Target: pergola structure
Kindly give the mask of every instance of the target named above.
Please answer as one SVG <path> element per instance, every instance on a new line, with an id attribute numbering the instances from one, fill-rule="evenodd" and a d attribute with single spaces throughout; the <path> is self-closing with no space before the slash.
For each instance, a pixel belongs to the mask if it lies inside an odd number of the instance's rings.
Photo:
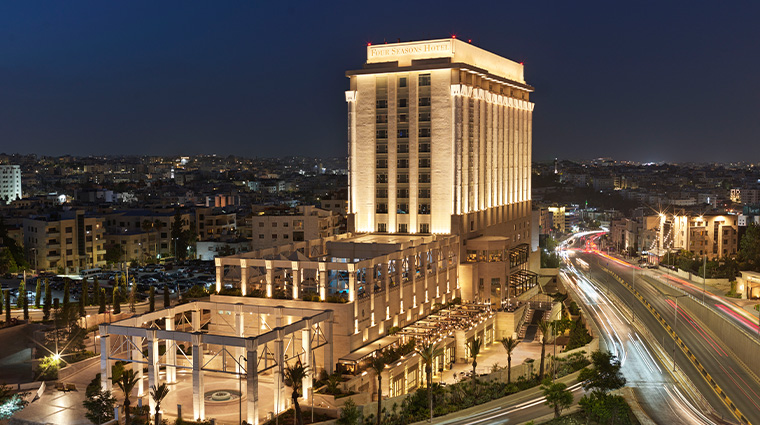
<path id="1" fill-rule="evenodd" d="M 142 377 L 143 369 L 147 365 L 148 387 L 160 385 L 160 369 L 165 368 L 165 382 L 177 383 L 177 369 L 192 370 L 192 402 L 194 419 L 205 419 L 204 372 L 228 373 L 235 380 L 246 374 L 246 421 L 250 424 L 259 424 L 259 374 L 271 370 L 274 382 L 274 405 L 272 410 L 276 415 L 284 410 L 287 404 L 282 373 L 288 361 L 299 359 L 306 367 L 315 368 L 313 350 L 323 347 L 324 369 L 331 374 L 333 369 L 333 311 L 275 306 L 263 306 L 203 301 L 197 301 L 142 315 L 109 324 L 100 325 L 101 345 L 101 387 L 110 390 L 112 386 L 112 362 L 121 361 L 131 363 L 138 377 L 138 397 L 145 394 Z M 303 394 L 308 395 L 312 385 L 311 375 L 303 381 Z M 155 404 L 151 397 L 149 401 L 151 413 L 155 413 Z M 165 349 L 162 355 L 159 348 L 162 344 Z"/>

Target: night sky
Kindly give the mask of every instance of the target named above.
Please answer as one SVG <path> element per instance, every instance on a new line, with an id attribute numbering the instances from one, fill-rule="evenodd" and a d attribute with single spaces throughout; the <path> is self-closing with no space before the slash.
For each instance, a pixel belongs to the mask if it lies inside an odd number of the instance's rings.
<path id="1" fill-rule="evenodd" d="M 345 71 L 363 66 L 367 42 L 404 41 L 457 36 L 487 50 L 525 64 L 526 81 L 534 87 L 534 159 L 612 157 L 616 159 L 642 161 L 760 161 L 760 2 L 570 2 L 376 1 L 372 2 L 146 1 L 5 1 L 0 4 L 0 151 L 50 155 L 131 154 L 193 155 L 199 153 L 254 156 L 345 156 L 346 147 Z"/>

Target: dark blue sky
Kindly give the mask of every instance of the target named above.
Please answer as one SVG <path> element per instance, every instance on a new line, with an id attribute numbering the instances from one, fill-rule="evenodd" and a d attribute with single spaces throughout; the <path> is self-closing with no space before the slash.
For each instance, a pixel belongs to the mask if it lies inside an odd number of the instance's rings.
<path id="1" fill-rule="evenodd" d="M 190 154 L 205 153 L 274 156 L 297 154 L 320 156 L 346 155 L 346 110 L 343 92 L 348 86 L 344 71 L 362 67 L 366 42 L 443 38 L 455 33 L 481 47 L 525 64 L 527 81 L 536 87 L 534 119 L 534 159 L 608 157 L 645 161 L 760 161 L 760 3 L 756 2 L 504 2 L 386 1 L 382 2 L 134 1 L 24 1 L 0 3 L 0 151 L 45 154 Z"/>

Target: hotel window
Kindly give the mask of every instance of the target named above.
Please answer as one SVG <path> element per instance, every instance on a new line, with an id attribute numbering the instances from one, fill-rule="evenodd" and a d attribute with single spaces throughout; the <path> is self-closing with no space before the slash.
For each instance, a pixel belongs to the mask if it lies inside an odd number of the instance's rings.
<path id="1" fill-rule="evenodd" d="M 399 87 L 407 87 L 407 78 L 405 77 L 400 77 L 399 80 Z"/>
<path id="2" fill-rule="evenodd" d="M 399 129 L 398 132 L 398 138 L 408 138 L 409 136 L 409 130 L 407 129 Z"/>
<path id="3" fill-rule="evenodd" d="M 399 225 L 399 232 L 402 233 L 407 233 L 408 231 L 408 229 L 407 224 L 401 223 Z"/>
<path id="4" fill-rule="evenodd" d="M 397 168 L 405 169 L 409 168 L 409 160 L 404 158 L 397 160 Z M 381 167 L 384 168 L 388 168 L 386 167 Z"/>
<path id="5" fill-rule="evenodd" d="M 422 168 L 430 168 L 430 158 L 420 158 L 419 161 L 419 167 Z"/>
<path id="6" fill-rule="evenodd" d="M 423 107 L 432 105 L 431 104 L 431 100 L 430 97 L 420 97 L 419 100 L 419 106 Z"/>
<path id="7" fill-rule="evenodd" d="M 419 77 L 419 86 L 430 86 L 431 80 L 431 75 L 429 74 L 420 74 Z"/>
<path id="8" fill-rule="evenodd" d="M 399 205 L 398 203 L 397 212 L 399 214 L 408 214 L 408 205 L 405 203 L 400 203 Z"/>
<path id="9" fill-rule="evenodd" d="M 376 183 L 387 183 L 387 174 L 383 173 L 381 173 L 376 175 Z"/>
<path id="10" fill-rule="evenodd" d="M 420 226 L 420 233 L 430 233 L 429 226 L 429 224 L 425 223 L 421 223 Z"/>
<path id="11" fill-rule="evenodd" d="M 430 174 L 428 173 L 420 173 L 419 176 L 419 183 L 430 183 Z"/>
<path id="12" fill-rule="evenodd" d="M 406 98 L 399 98 L 398 101 L 398 107 L 400 108 L 404 108 L 408 107 L 408 102 Z"/>
<path id="13" fill-rule="evenodd" d="M 399 173 L 397 176 L 397 182 L 400 183 L 409 183 L 409 175 L 406 173 Z"/>
<path id="14" fill-rule="evenodd" d="M 381 169 L 386 169 L 387 167 L 387 159 L 377 159 L 376 162 L 376 168 Z"/>
<path id="15" fill-rule="evenodd" d="M 387 232 L 387 228 L 386 223 L 378 223 L 378 232 Z"/>
<path id="16" fill-rule="evenodd" d="M 387 198 L 387 189 L 377 189 L 376 192 L 376 198 Z"/>
<path id="17" fill-rule="evenodd" d="M 264 234 L 259 234 L 259 239 L 264 239 Z"/>
<path id="18" fill-rule="evenodd" d="M 388 115 L 386 114 L 377 114 L 376 117 L 376 123 L 387 123 L 388 121 Z"/>
<path id="19" fill-rule="evenodd" d="M 376 130 L 376 138 L 381 139 L 386 139 L 388 134 L 388 131 L 385 129 L 380 129 Z"/>
<path id="20" fill-rule="evenodd" d="M 420 128 L 419 131 L 419 137 L 431 137 L 431 129 L 429 128 Z"/>
<path id="21" fill-rule="evenodd" d="M 428 189 L 420 189 L 419 192 L 419 198 L 424 198 L 422 199 L 429 198 L 430 198 L 430 190 Z"/>
<path id="22" fill-rule="evenodd" d="M 397 153 L 408 153 L 409 151 L 409 145 L 406 143 L 399 143 L 397 146 Z"/>
<path id="23" fill-rule="evenodd" d="M 409 190 L 407 189 L 397 189 L 397 198 L 405 199 L 409 198 Z"/>
<path id="24" fill-rule="evenodd" d="M 376 207 L 376 213 L 382 214 L 386 214 L 387 212 L 387 204 L 385 203 L 378 203 Z"/>
<path id="25" fill-rule="evenodd" d="M 426 142 L 420 142 L 418 151 L 422 153 L 429 153 L 430 151 L 430 143 Z"/>
<path id="26" fill-rule="evenodd" d="M 408 115 L 406 114 L 398 114 L 398 123 L 407 123 L 408 121 Z"/>
<path id="27" fill-rule="evenodd" d="M 387 144 L 383 143 L 380 143 L 376 145 L 376 153 L 387 153 L 388 151 L 388 149 Z"/>
<path id="28" fill-rule="evenodd" d="M 429 204 L 424 203 L 420 203 L 418 207 L 418 214 L 421 214 L 426 215 L 430 214 L 430 208 Z"/>
<path id="29" fill-rule="evenodd" d="M 379 109 L 383 109 L 387 108 L 387 100 L 385 99 L 378 99 L 376 102 L 376 108 Z"/>

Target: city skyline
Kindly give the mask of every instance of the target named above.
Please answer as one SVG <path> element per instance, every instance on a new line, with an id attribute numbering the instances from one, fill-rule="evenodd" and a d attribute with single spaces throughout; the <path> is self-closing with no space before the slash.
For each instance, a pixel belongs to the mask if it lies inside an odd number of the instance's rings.
<path id="1" fill-rule="evenodd" d="M 578 8 L 545 3 L 494 9 L 488 16 L 453 13 L 445 4 L 431 10 L 421 4 L 404 5 L 407 16 L 425 17 L 411 25 L 408 19 L 395 19 L 398 6 L 375 10 L 361 4 L 335 11 L 315 5 L 290 6 L 229 4 L 217 6 L 132 3 L 100 4 L 84 2 L 40 8 L 30 3 L 2 5 L 3 34 L 0 46 L 6 53 L 6 64 L 1 69 L 4 97 L 0 135 L 9 151 L 50 155 L 125 154 L 169 155 L 210 153 L 271 157 L 291 154 L 345 156 L 345 100 L 335 95 L 348 87 L 344 71 L 362 59 L 366 44 L 457 36 L 487 50 L 525 63 L 526 76 L 536 88 L 535 159 L 609 157 L 645 162 L 682 162 L 710 160 L 728 162 L 758 155 L 760 147 L 753 141 L 759 127 L 755 120 L 757 83 L 751 75 L 759 59 L 743 53 L 758 36 L 750 18 L 757 15 L 756 6 L 718 8 L 692 4 L 687 11 L 675 5 L 658 5 L 656 14 L 646 7 Z M 742 90 L 703 90 L 707 83 L 725 77 Z M 715 143 L 735 143 L 741 150 L 713 150 Z M 299 126 L 285 125 L 292 116 L 299 116 Z"/>

